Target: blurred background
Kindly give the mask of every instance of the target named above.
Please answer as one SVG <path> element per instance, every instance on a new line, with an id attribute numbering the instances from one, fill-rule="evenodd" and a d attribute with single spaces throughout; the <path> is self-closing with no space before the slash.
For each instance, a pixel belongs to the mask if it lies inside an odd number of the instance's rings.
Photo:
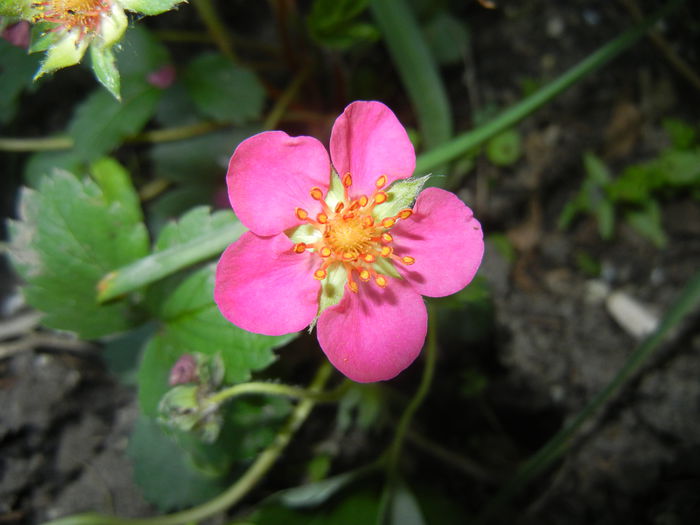
<path id="1" fill-rule="evenodd" d="M 473 209 L 486 234 L 487 254 L 475 281 L 460 294 L 432 302 L 437 313 L 439 352 L 433 384 L 407 435 L 399 468 L 411 494 L 403 523 L 624 523 L 664 525 L 697 523 L 700 512 L 700 340 L 696 310 L 679 322 L 622 387 L 606 397 L 565 445 L 566 450 L 504 497 L 503 489 L 521 466 L 607 386 L 665 315 L 700 267 L 700 11 L 690 0 L 609 63 L 587 75 L 511 127 L 431 169 L 432 183 L 453 190 Z M 314 136 L 327 143 L 333 121 L 354 99 L 384 101 L 406 126 L 419 154 L 437 149 L 455 137 L 488 124 L 504 110 L 524 100 L 663 5 L 655 0 L 538 0 L 266 1 L 193 1 L 156 17 L 131 16 L 124 39 L 114 47 L 123 84 L 121 104 L 96 82 L 87 61 L 31 83 L 41 58 L 5 30 L 0 46 L 0 192 L 3 217 L 16 219 L 20 186 L 37 187 L 41 178 L 57 167 L 79 174 L 97 157 L 110 154 L 131 173 L 153 239 L 165 224 L 198 205 L 228 209 L 224 178 L 229 157 L 240 140 L 267 128 Z M 149 462 L 127 446 L 138 415 L 134 376 L 145 334 L 135 330 L 119 349 L 104 352 L 109 340 L 86 341 L 40 326 L 40 314 L 22 300 L 21 281 L 3 254 L 0 269 L 0 523 L 36 523 L 86 509 L 139 517 L 192 505 L 221 490 L 221 483 L 183 500 L 161 495 L 168 482 L 168 456 Z M 382 476 L 362 478 L 308 509 L 258 503 L 277 491 L 349 471 L 374 461 L 388 445 L 403 409 L 421 380 L 420 360 L 394 381 L 352 390 L 337 406 L 319 406 L 270 475 L 230 515 L 212 523 L 371 523 L 382 491 Z M 279 352 L 280 358 L 261 377 L 306 384 L 320 357 L 315 337 L 304 334 Z M 8 250 L 8 228 L 2 221 L 3 252 Z M 134 461 L 148 471 L 134 479 Z"/>

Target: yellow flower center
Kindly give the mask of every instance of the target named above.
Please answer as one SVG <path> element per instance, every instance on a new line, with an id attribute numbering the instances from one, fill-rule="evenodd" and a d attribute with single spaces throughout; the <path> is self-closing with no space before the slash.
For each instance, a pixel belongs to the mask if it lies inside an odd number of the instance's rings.
<path id="1" fill-rule="evenodd" d="M 33 18 L 34 24 L 42 21 L 54 23 L 67 32 L 78 29 L 81 37 L 89 33 L 95 33 L 99 28 L 102 15 L 111 9 L 111 0 L 44 0 L 35 2 L 31 5 L 37 11 Z"/>
<path id="2" fill-rule="evenodd" d="M 332 211 L 325 201 L 321 188 L 311 188 L 310 196 L 321 203 L 322 210 L 315 218 L 311 218 L 306 210 L 297 207 L 295 214 L 297 218 L 310 224 L 321 233 L 319 240 L 314 244 L 298 243 L 294 245 L 294 252 L 301 253 L 310 250 L 318 255 L 322 261 L 320 266 L 314 272 L 314 277 L 319 280 L 326 279 L 328 267 L 335 262 L 344 266 L 351 291 L 356 292 L 360 289 L 353 276 L 353 272 L 364 282 L 372 280 L 382 288 L 388 284 L 387 276 L 378 271 L 375 264 L 379 257 L 407 265 L 415 263 L 414 257 L 396 255 L 390 245 L 393 239 L 389 231 L 399 220 L 408 218 L 414 212 L 410 209 L 404 209 L 394 216 L 385 218 L 378 222 L 374 218 L 373 211 L 376 206 L 387 201 L 389 195 L 381 189 L 387 184 L 387 176 L 381 175 L 374 184 L 376 188 L 371 197 L 363 195 L 356 199 L 350 199 L 348 191 L 353 182 L 350 173 L 341 178 L 344 189 L 344 198 Z"/>

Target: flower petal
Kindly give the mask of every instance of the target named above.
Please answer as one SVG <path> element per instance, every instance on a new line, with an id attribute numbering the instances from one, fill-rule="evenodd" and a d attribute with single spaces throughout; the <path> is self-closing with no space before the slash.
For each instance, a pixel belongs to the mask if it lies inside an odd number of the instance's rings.
<path id="1" fill-rule="evenodd" d="M 397 269 L 411 284 L 416 291 L 422 295 L 437 297 L 449 295 L 461 290 L 471 281 L 479 267 L 484 251 L 483 234 L 480 223 L 475 219 L 471 210 L 454 194 L 438 188 L 428 188 L 419 195 L 414 207 L 412 216 L 399 222 L 391 231 L 394 241 L 394 252 L 400 256 L 412 256 L 416 262 L 408 267 L 397 263 Z"/>
<path id="2" fill-rule="evenodd" d="M 388 184 L 396 180 L 411 177 L 415 168 L 415 151 L 404 128 L 391 110 L 382 103 L 374 101 L 361 101 L 351 103 L 337 119 L 333 127 L 330 143 L 331 159 L 336 170 L 341 177 L 347 173 L 351 174 L 353 183 L 349 193 L 353 198 L 364 194 L 371 194 L 375 187 L 376 180 L 382 175 L 387 175 Z"/>
<path id="3" fill-rule="evenodd" d="M 317 139 L 305 136 L 291 137 L 282 131 L 270 131 L 255 135 L 240 143 L 230 160 L 227 175 L 228 193 L 231 204 L 240 221 L 253 232 L 261 236 L 274 235 L 301 223 L 294 214 L 297 207 L 303 208 L 313 216 L 321 210 L 320 204 L 312 199 L 309 193 L 312 187 L 319 187 L 326 194 L 330 180 L 330 163 L 324 147 Z"/>
<path id="4" fill-rule="evenodd" d="M 251 232 L 247 232 L 225 250 L 217 266 L 214 294 L 214 299 L 223 315 L 232 323 L 247 331 L 267 335 L 280 335 L 298 331 L 309 325 L 317 313 L 320 282 L 313 278 L 313 255 L 309 253 L 296 254 L 292 250 L 293 245 L 284 234 L 268 237 L 259 237 Z"/>
<path id="5" fill-rule="evenodd" d="M 392 280 L 384 290 L 371 283 L 360 283 L 359 293 L 351 293 L 346 285 L 345 295 L 339 304 L 324 311 L 318 322 L 318 339 L 322 349 L 332 364 L 341 372 L 356 382 L 371 382 L 391 379 L 411 364 L 419 354 L 425 340 L 427 328 L 427 311 L 422 299 L 405 281 Z"/>

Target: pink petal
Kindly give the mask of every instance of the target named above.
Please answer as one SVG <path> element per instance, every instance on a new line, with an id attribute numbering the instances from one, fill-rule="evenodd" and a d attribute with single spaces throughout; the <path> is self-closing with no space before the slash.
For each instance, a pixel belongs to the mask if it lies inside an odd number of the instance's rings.
<path id="1" fill-rule="evenodd" d="M 427 313 L 422 298 L 404 281 L 392 279 L 387 287 L 382 289 L 372 283 L 360 283 L 359 293 L 351 293 L 347 287 L 341 303 L 325 310 L 318 321 L 318 339 L 321 347 L 332 364 L 341 372 L 356 382 L 371 382 L 391 379 L 411 364 L 419 354 L 424 343 L 427 329 Z"/>
<path id="2" fill-rule="evenodd" d="M 409 266 L 397 264 L 397 269 L 411 284 L 416 291 L 422 295 L 437 297 L 453 294 L 466 286 L 476 274 L 482 259 L 484 249 L 483 236 L 480 223 L 475 219 L 471 210 L 454 194 L 438 188 L 428 188 L 418 196 L 412 216 L 399 222 L 391 231 L 394 241 L 394 252 L 400 256 L 410 256 L 415 258 L 415 263 Z"/>
<path id="3" fill-rule="evenodd" d="M 283 234 L 270 237 L 260 237 L 247 231 L 234 243 L 225 250 L 217 266 L 214 294 L 214 299 L 225 318 L 244 330 L 265 335 L 280 335 L 298 331 L 309 325 L 317 313 L 320 282 L 313 278 L 314 255 L 307 253 L 297 254 L 292 251 L 293 243 Z"/>
<path id="4" fill-rule="evenodd" d="M 346 173 L 351 173 L 353 184 L 350 190 L 351 197 L 357 197 L 363 194 L 371 194 L 375 187 L 376 180 L 382 175 L 387 175 L 388 184 L 396 180 L 411 177 L 415 168 L 415 151 L 404 128 L 391 110 L 382 103 L 361 101 L 350 104 L 334 123 L 330 143 L 331 159 L 336 170 L 342 178 Z"/>
<path id="5" fill-rule="evenodd" d="M 314 138 L 305 136 L 292 137 L 281 131 L 270 131 L 255 135 L 240 143 L 230 160 L 227 175 L 228 193 L 231 204 L 236 214 L 243 224 L 256 234 L 264 236 L 277 234 L 300 223 L 295 214 L 296 207 L 303 208 L 313 216 L 320 211 L 320 204 L 312 199 L 309 193 L 312 187 L 319 187 L 326 194 L 330 180 L 330 165 L 327 152 L 321 143 Z"/>

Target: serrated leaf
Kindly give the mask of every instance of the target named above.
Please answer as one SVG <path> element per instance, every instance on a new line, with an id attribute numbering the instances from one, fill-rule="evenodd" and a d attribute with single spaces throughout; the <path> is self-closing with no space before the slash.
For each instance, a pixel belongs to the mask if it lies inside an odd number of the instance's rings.
<path id="1" fill-rule="evenodd" d="M 19 96 L 24 89 L 29 88 L 32 84 L 32 76 L 38 65 L 39 61 L 38 57 L 28 55 L 25 49 L 14 46 L 4 39 L 0 39 L 0 94 L 0 123 L 8 122 L 15 114 Z"/>
<path id="2" fill-rule="evenodd" d="M 214 277 L 215 265 L 208 265 L 189 276 L 161 302 L 156 313 L 162 323 L 162 328 L 146 348 L 139 376 L 140 389 L 139 396 L 143 412 L 155 416 L 158 402 L 167 388 L 167 377 L 170 369 L 182 354 L 197 352 L 212 355 L 221 352 L 226 372 L 225 383 L 233 383 L 249 380 L 252 371 L 261 370 L 276 359 L 272 350 L 292 340 L 296 334 L 274 337 L 247 332 L 230 323 L 222 316 L 213 300 Z"/>
<path id="3" fill-rule="evenodd" d="M 170 222 L 162 229 L 154 247 L 155 252 L 174 247 L 188 242 L 208 232 L 219 229 L 223 226 L 235 220 L 235 216 L 231 210 L 220 210 L 212 213 L 208 206 L 200 206 L 191 210 L 180 218 L 180 220 Z"/>
<path id="4" fill-rule="evenodd" d="M 208 476 L 192 468 L 182 450 L 154 421 L 142 417 L 137 422 L 129 442 L 128 453 L 133 462 L 135 479 L 141 488 L 145 497 L 163 511 L 195 505 L 216 496 L 224 488 L 224 480 L 219 477 Z"/>
<path id="5" fill-rule="evenodd" d="M 264 88 L 254 73 L 249 70 L 235 64 L 223 55 L 215 53 L 208 53 L 200 56 L 190 63 L 184 73 L 183 80 L 193 100 L 202 114 L 218 122 L 231 122 L 239 124 L 251 121 L 261 117 L 265 96 Z"/>
<path id="6" fill-rule="evenodd" d="M 74 151 L 84 160 L 93 160 L 109 152 L 119 146 L 123 139 L 140 131 L 153 114 L 161 91 L 149 84 L 139 76 L 125 77 L 122 84 L 123 98 L 122 102 L 116 101 L 111 94 L 101 89 L 94 92 L 80 105 L 71 122 L 68 131 L 75 141 Z"/>
<path id="7" fill-rule="evenodd" d="M 83 338 L 90 339 L 125 330 L 136 324 L 126 303 L 118 302 L 107 305 L 98 305 L 96 299 L 96 285 L 103 275 L 111 270 L 144 256 L 148 250 L 148 237 L 144 225 L 135 219 L 129 207 L 116 200 L 91 179 L 79 180 L 68 172 L 57 171 L 41 181 L 37 190 L 23 189 L 20 201 L 20 221 L 10 223 L 11 241 L 11 257 L 19 273 L 27 283 L 24 292 L 28 303 L 46 314 L 42 323 L 51 328 L 75 331 Z"/>
<path id="8" fill-rule="evenodd" d="M 114 54 L 111 49 L 99 47 L 94 45 L 90 47 L 91 65 L 94 73 L 99 82 L 119 101 L 121 99 L 120 92 L 120 77 L 119 72 L 116 66 Z"/>

